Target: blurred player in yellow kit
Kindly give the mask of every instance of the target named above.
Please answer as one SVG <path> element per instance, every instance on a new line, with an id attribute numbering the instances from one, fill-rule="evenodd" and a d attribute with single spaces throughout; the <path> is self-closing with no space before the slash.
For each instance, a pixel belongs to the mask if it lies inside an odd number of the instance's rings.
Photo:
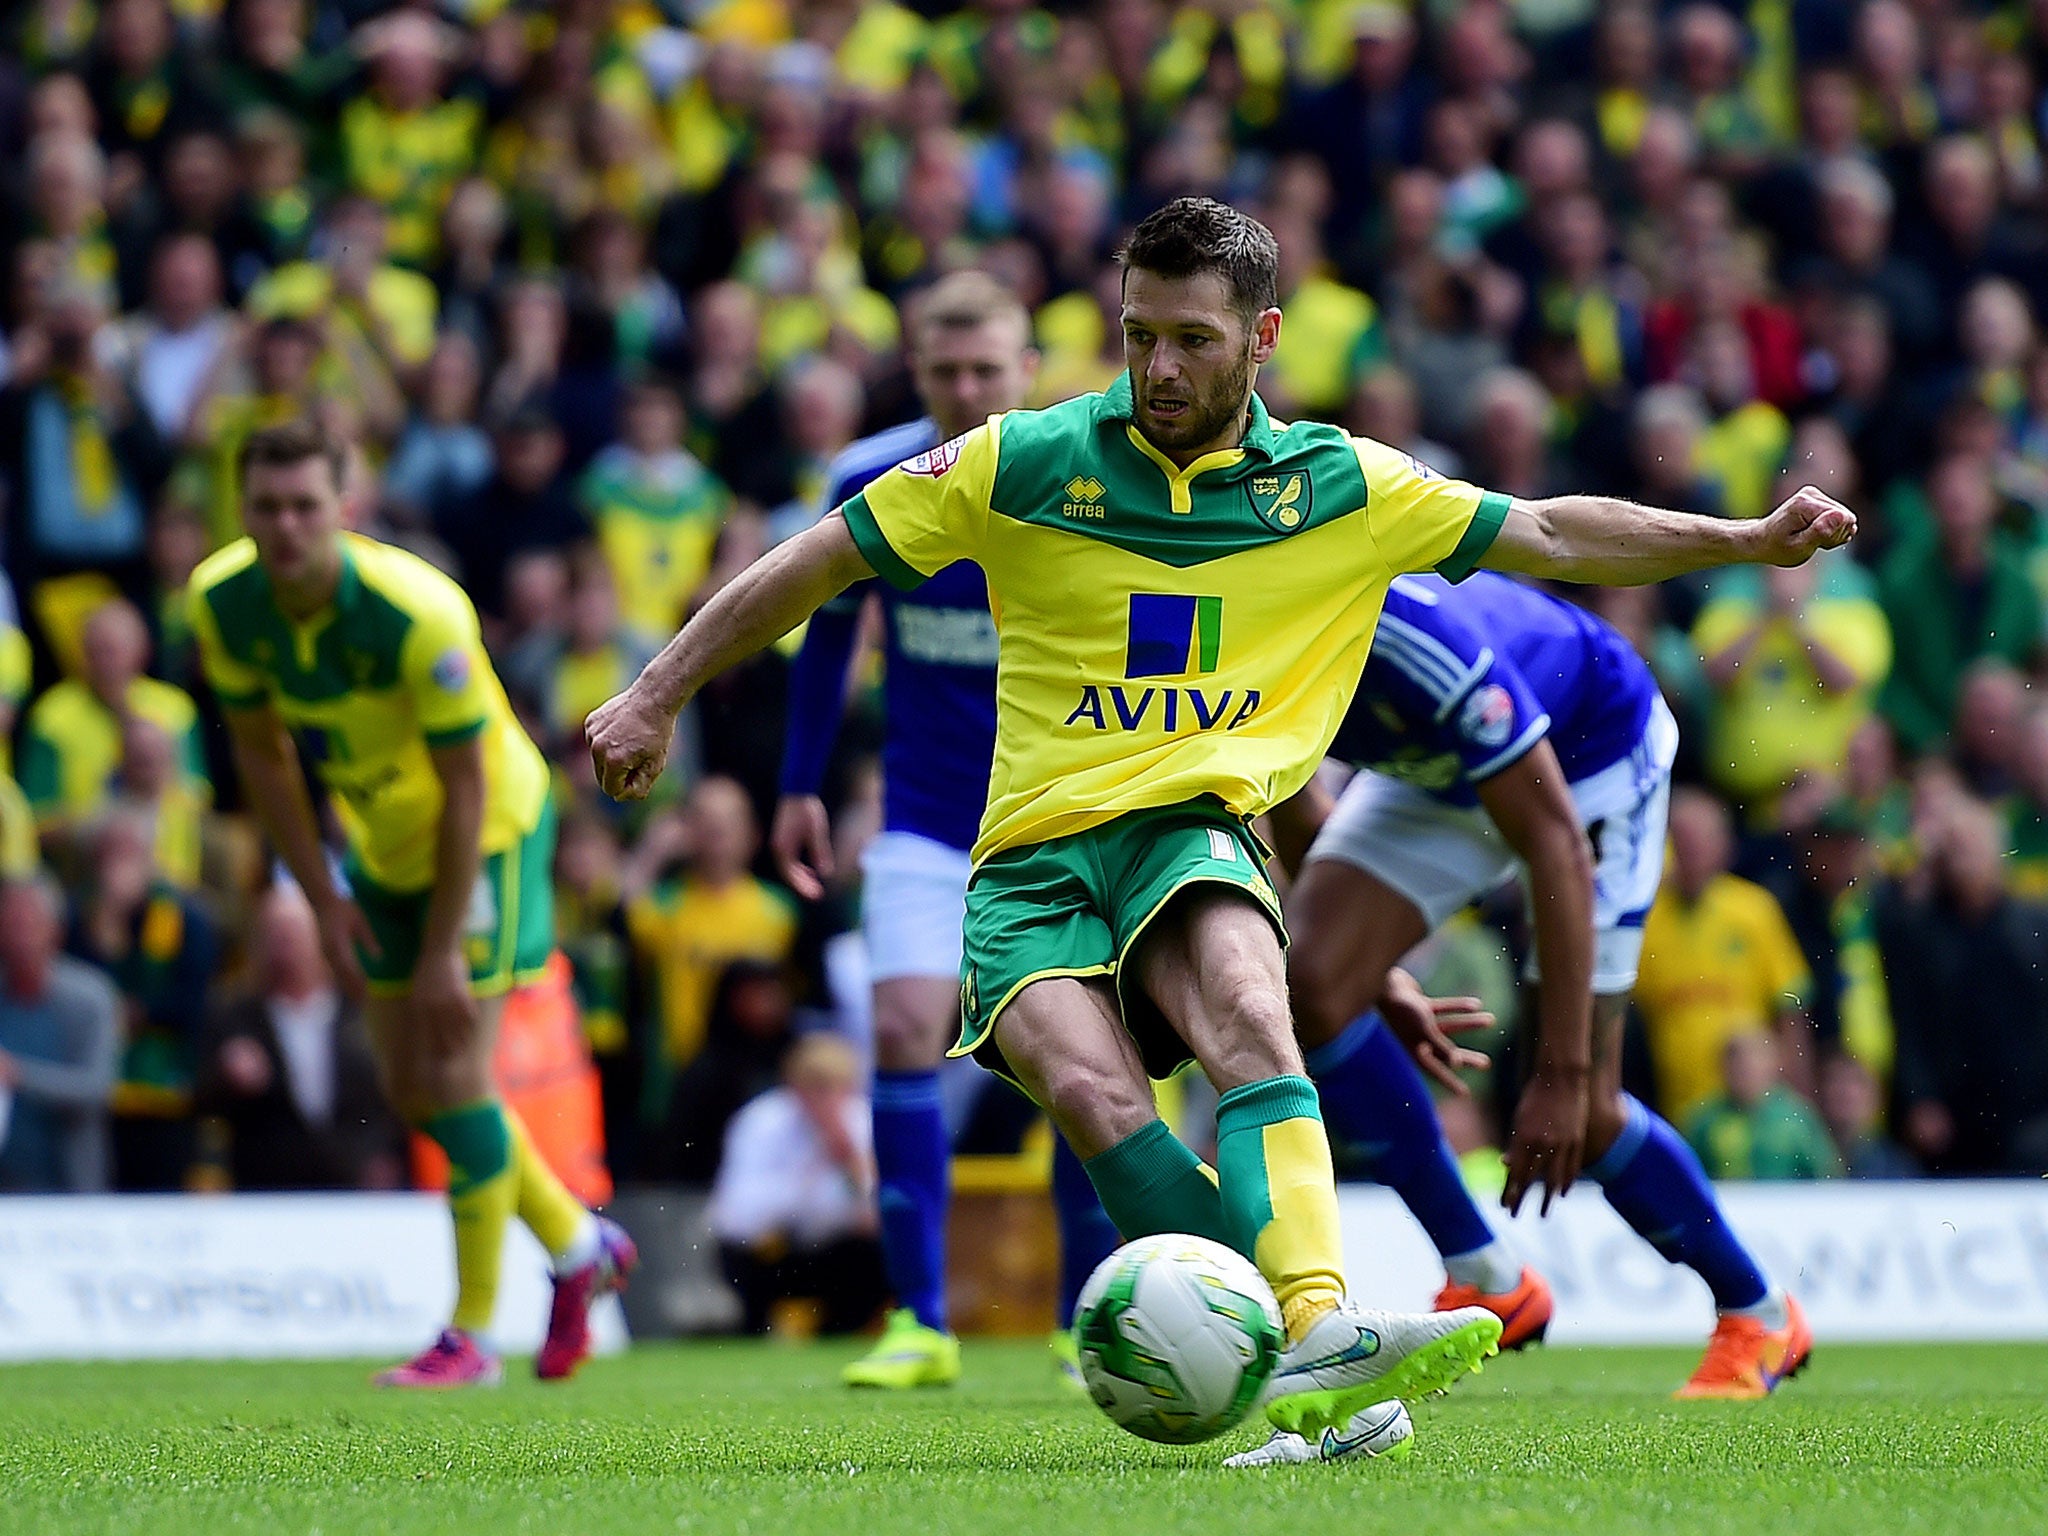
<path id="1" fill-rule="evenodd" d="M 342 449 L 313 424 L 294 421 L 253 434 L 239 457 L 243 515 L 248 534 L 201 564 L 190 583 L 190 622 L 227 723 L 246 795 L 277 851 L 313 904 L 328 959 L 345 985 L 368 991 L 367 1018 L 386 1089 L 398 1110 L 448 1154 L 458 1285 L 451 1325 L 417 1358 L 378 1377 L 385 1386 L 446 1387 L 497 1382 L 502 1370 L 486 1334 L 496 1303 L 504 1231 L 515 1211 L 554 1257 L 555 1301 L 535 1370 L 544 1380 L 569 1376 L 589 1351 L 588 1307 L 623 1284 L 637 1257 L 625 1231 L 585 1210 L 543 1163 L 490 1081 L 492 1045 L 505 992 L 543 968 L 554 943 L 550 870 L 555 827 L 544 760 L 518 724 L 482 646 L 475 609 L 456 583 L 414 555 L 343 530 Z M 300 764 L 319 775 L 346 835 L 345 885 L 333 875 Z"/>

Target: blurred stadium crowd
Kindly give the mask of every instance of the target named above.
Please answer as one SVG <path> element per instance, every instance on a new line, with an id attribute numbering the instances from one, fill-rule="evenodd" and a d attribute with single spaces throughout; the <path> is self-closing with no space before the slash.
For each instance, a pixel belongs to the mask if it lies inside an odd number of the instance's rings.
<path id="1" fill-rule="evenodd" d="M 258 426 L 311 413 L 356 443 L 348 491 L 358 525 L 460 572 L 516 704 L 558 770 L 561 968 L 514 1029 L 535 1082 L 595 1071 L 603 1119 L 575 1130 L 596 1180 L 709 1182 L 736 1114 L 787 1070 L 803 1103 L 855 1104 L 865 1083 L 857 876 L 810 909 L 774 885 L 760 842 L 776 793 L 788 649 L 714 682 L 686 718 L 681 765 L 647 807 L 596 795 L 579 729 L 711 589 L 817 515 L 827 464 L 856 437 L 918 414 L 901 354 L 902 311 L 938 273 L 977 264 L 1014 286 L 1036 315 L 1039 404 L 1107 384 L 1121 368 L 1114 248 L 1129 223 L 1171 195 L 1202 191 L 1254 209 L 1280 236 L 1285 333 L 1261 387 L 1277 414 L 1332 419 L 1499 491 L 1593 490 L 1746 519 L 1809 480 L 1858 509 L 1863 537 L 1813 568 L 1581 594 L 1649 657 L 1686 729 L 1666 891 L 1649 919 L 1631 1074 L 1723 1177 L 2048 1171 L 2048 700 L 2037 698 L 2048 596 L 2048 4 L 1942 0 L 1419 0 L 1109 0 L 1091 5 L 813 0 L 21 0 L 0 56 L 0 445 L 6 577 L 0 661 L 0 1098 L 11 1103 L 0 1189 L 389 1186 L 417 1176 L 299 902 L 266 883 L 181 614 L 193 564 L 235 533 L 235 449 Z M 1491 1001 L 1512 1056 L 1517 907 L 1461 919 L 1424 959 L 1429 980 Z M 842 872 L 879 821 L 873 702 L 857 704 L 831 779 Z M 963 1146 L 1014 1141 L 1017 1115 L 962 1086 Z M 1463 1150 L 1498 1136 L 1485 1091 L 1448 1118 Z M 858 1158 L 859 1110 L 811 1115 L 838 1160 Z"/>

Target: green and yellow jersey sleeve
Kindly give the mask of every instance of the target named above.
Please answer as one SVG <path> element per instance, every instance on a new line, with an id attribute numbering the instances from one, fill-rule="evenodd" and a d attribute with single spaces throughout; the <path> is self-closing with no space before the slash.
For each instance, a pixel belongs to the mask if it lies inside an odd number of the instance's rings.
<path id="1" fill-rule="evenodd" d="M 465 604 L 438 602 L 418 606 L 400 648 L 399 679 L 412 703 L 415 717 L 430 750 L 455 745 L 478 736 L 490 722 L 493 699 L 487 680 L 492 676 L 473 611 Z"/>
<path id="2" fill-rule="evenodd" d="M 1366 516 L 1368 529 L 1387 567 L 1395 573 L 1435 571 L 1455 583 L 1472 573 L 1504 524 L 1511 500 L 1507 496 L 1434 473 L 1407 454 L 1371 439 L 1354 438 L 1353 443 L 1367 486 Z"/>
<path id="3" fill-rule="evenodd" d="M 1000 417 L 911 459 L 882 475 L 841 508 L 857 547 L 874 570 L 897 587 L 908 589 L 957 560 L 975 558 L 985 544 L 999 459 Z"/>

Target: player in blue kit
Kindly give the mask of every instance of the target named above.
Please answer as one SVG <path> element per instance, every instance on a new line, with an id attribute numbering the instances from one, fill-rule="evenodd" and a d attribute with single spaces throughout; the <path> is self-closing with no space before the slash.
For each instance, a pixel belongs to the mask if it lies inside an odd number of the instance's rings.
<path id="1" fill-rule="evenodd" d="M 939 1068 L 957 1032 L 962 930 L 970 857 L 987 797 L 995 734 L 997 637 L 982 572 L 965 561 L 949 565 L 908 593 L 876 580 L 853 587 L 814 614 L 793 673 L 780 803 L 771 840 L 785 877 L 799 893 L 815 899 L 832 869 L 829 826 L 819 792 L 843 709 L 844 685 L 864 602 L 879 601 L 885 628 L 885 825 L 863 859 L 863 923 L 874 989 L 876 1067 L 873 1118 L 883 1245 L 897 1307 L 876 1347 L 844 1372 L 849 1385 L 902 1388 L 951 1383 L 960 1374 L 960 1351 L 944 1312 L 950 1150 L 940 1101 Z M 960 273 L 941 280 L 921 299 L 913 319 L 913 372 L 931 417 L 856 442 L 832 466 L 824 505 L 836 508 L 890 468 L 1023 403 L 1036 365 L 1027 313 L 1013 295 L 983 273 Z M 1053 1183 L 1063 1250 L 1061 1322 L 1067 1321 L 1083 1280 L 1119 1240 L 1078 1160 L 1058 1142 Z M 1072 1345 L 1063 1331 L 1053 1339 L 1070 1357 Z"/>
<path id="2" fill-rule="evenodd" d="M 1770 1281 L 1733 1233 L 1696 1158 L 1675 1130 L 1621 1088 L 1622 1025 L 1641 950 L 1643 919 L 1660 885 L 1676 725 L 1647 667 L 1620 634 L 1582 609 L 1504 576 L 1480 572 L 1458 587 L 1431 575 L 1394 580 L 1358 691 L 1330 753 L 1361 768 L 1334 805 L 1313 787 L 1274 814 L 1284 845 L 1308 853 L 1287 905 L 1290 985 L 1297 1029 L 1332 1133 L 1364 1150 L 1378 1179 L 1398 1192 L 1444 1256 L 1448 1277 L 1438 1307 L 1487 1306 L 1503 1319 L 1503 1348 L 1536 1341 L 1551 1317 L 1549 1288 L 1500 1241 L 1461 1180 L 1418 1067 L 1374 1007 L 1390 984 L 1411 1000 L 1397 1014 L 1419 1059 L 1449 1085 L 1466 1056 L 1433 1028 L 1396 960 L 1456 912 L 1518 874 L 1525 878 L 1535 937 L 1537 1020 L 1533 1066 L 1519 1100 L 1508 1151 L 1504 1203 L 1513 1211 L 1540 1181 L 1544 1210 L 1582 1174 L 1600 1183 L 1612 1208 L 1668 1259 L 1689 1265 L 1708 1283 L 1721 1316 L 1712 1343 L 1681 1396 L 1762 1397 L 1805 1362 L 1812 1341 L 1796 1302 Z M 1282 1434 L 1249 1459 L 1317 1460 L 1319 1447 Z"/>

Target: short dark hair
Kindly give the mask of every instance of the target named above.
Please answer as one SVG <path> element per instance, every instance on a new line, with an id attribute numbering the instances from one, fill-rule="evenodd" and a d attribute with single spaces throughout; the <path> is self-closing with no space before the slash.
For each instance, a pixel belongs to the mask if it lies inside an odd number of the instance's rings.
<path id="1" fill-rule="evenodd" d="M 1278 303 L 1278 243 L 1266 225 L 1233 207 L 1206 197 L 1184 196 L 1170 202 L 1140 221 L 1118 256 L 1125 273 L 1137 268 L 1174 280 L 1209 272 L 1221 273 L 1228 285 L 1234 306 L 1247 323 Z"/>
<path id="2" fill-rule="evenodd" d="M 319 423 L 311 418 L 300 417 L 258 430 L 245 439 L 237 455 L 237 479 L 243 481 L 252 465 L 279 466 L 296 464 L 315 457 L 325 458 L 337 489 L 345 482 L 346 448 Z"/>

